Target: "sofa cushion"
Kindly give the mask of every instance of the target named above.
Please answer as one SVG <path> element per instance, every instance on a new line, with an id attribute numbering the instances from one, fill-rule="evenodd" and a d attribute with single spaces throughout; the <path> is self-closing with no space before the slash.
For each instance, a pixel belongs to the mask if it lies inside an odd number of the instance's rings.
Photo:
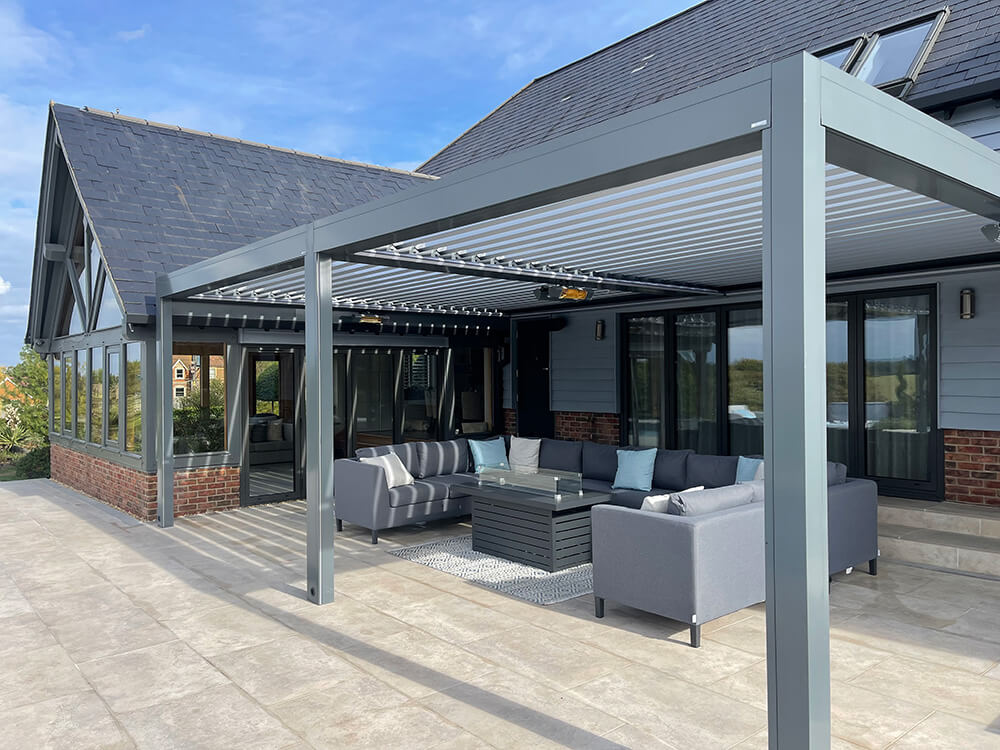
<path id="1" fill-rule="evenodd" d="M 539 460 L 539 455 L 541 440 L 511 436 L 508 451 L 508 459 L 511 467 L 523 468 L 535 470 L 538 468 Z"/>
<path id="2" fill-rule="evenodd" d="M 458 498 L 469 497 L 465 488 L 476 483 L 477 479 L 474 474 L 461 473 L 459 474 L 443 475 L 426 480 L 429 484 L 445 487 L 447 497 L 454 499 Z"/>
<path id="3" fill-rule="evenodd" d="M 462 437 L 454 440 L 435 442 L 422 442 L 416 443 L 418 459 L 418 477 L 422 478 L 443 475 L 448 475 L 467 471 L 469 464 L 469 454 L 468 441 Z"/>
<path id="4" fill-rule="evenodd" d="M 389 445 L 384 445 L 382 446 L 378 446 L 358 448 L 355 453 L 357 458 L 368 458 L 387 454 L 391 452 Z"/>
<path id="5" fill-rule="evenodd" d="M 765 498 L 765 481 L 762 479 L 742 483 L 742 486 L 750 487 L 753 493 L 752 502 L 763 502 Z"/>
<path id="6" fill-rule="evenodd" d="M 653 472 L 656 455 L 656 449 L 636 450 L 621 449 L 617 450 L 618 467 L 612 487 L 616 489 L 630 489 L 648 491 L 652 488 Z"/>
<path id="7" fill-rule="evenodd" d="M 489 440 L 469 440 L 468 444 L 472 455 L 473 469 L 478 472 L 486 468 L 510 469 L 508 460 L 505 441 L 500 437 Z"/>
<path id="8" fill-rule="evenodd" d="M 708 488 L 715 488 L 735 484 L 738 456 L 727 456 L 707 455 L 692 453 L 687 457 L 686 468 L 687 472 L 685 483 L 681 486 L 693 486 L 702 485 Z"/>
<path id="9" fill-rule="evenodd" d="M 605 445 L 587 441 L 582 444 L 582 472 L 585 479 L 594 479 L 609 482 L 613 481 L 618 468 L 617 447 L 612 445 Z"/>
<path id="10" fill-rule="evenodd" d="M 847 468 L 845 464 L 834 462 L 827 462 L 827 477 L 828 485 L 842 484 L 846 482 L 847 478 Z"/>
<path id="11" fill-rule="evenodd" d="M 640 510 L 664 513 L 668 512 L 671 499 L 675 493 L 666 493 L 668 494 L 650 495 L 645 498 L 640 508 Z M 682 493 L 700 491 L 706 489 L 701 486 L 697 486 L 680 491 Z"/>
<path id="12" fill-rule="evenodd" d="M 582 457 L 583 443 L 574 441 L 567 441 L 543 438 L 540 447 L 539 467 L 557 471 L 575 472 L 580 473 L 582 469 Z"/>
<path id="13" fill-rule="evenodd" d="M 362 457 L 358 460 L 363 463 L 381 466 L 387 485 L 389 489 L 414 483 L 414 478 L 406 469 L 403 465 L 401 460 L 394 452 L 389 454 L 372 457 Z"/>
<path id="14" fill-rule="evenodd" d="M 445 499 L 449 497 L 449 484 L 433 480 L 417 480 L 412 484 L 393 488 L 389 490 L 389 507 L 401 507 Z"/>
<path id="15" fill-rule="evenodd" d="M 688 456 L 694 452 L 690 450 L 657 450 L 656 459 L 654 463 L 653 486 L 674 490 L 679 490 L 691 485 L 687 481 L 687 464 Z"/>
<path id="16" fill-rule="evenodd" d="M 610 481 L 599 479 L 592 479 L 584 478 L 581 483 L 583 490 L 589 492 L 610 493 L 612 490 Z"/>
<path id="17" fill-rule="evenodd" d="M 736 475 L 736 483 L 746 482 L 763 479 L 764 469 L 764 460 L 761 458 L 753 458 L 739 455 L 738 459 Z"/>
<path id="18" fill-rule="evenodd" d="M 753 499 L 753 488 L 743 484 L 706 489 L 699 491 L 675 493 L 671 495 L 667 513 L 673 515 L 694 516 L 703 515 L 714 512 L 751 503 Z"/>
<path id="19" fill-rule="evenodd" d="M 358 458 L 385 455 L 388 453 L 394 453 L 399 457 L 407 471 L 416 477 L 419 473 L 419 459 L 417 451 L 417 443 L 404 443 L 398 444 L 362 448 L 356 449 L 356 455 Z"/>
<path id="20" fill-rule="evenodd" d="M 645 499 L 652 492 L 637 490 L 612 490 L 609 504 L 635 509 L 640 509 Z M 653 493 L 661 494 L 667 490 L 652 489 Z"/>

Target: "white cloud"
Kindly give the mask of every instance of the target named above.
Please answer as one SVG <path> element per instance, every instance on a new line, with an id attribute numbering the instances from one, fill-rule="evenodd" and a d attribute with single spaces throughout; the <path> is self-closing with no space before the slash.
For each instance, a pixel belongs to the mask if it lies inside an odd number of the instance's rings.
<path id="1" fill-rule="evenodd" d="M 140 28 L 132 30 L 124 30 L 120 31 L 116 34 L 116 38 L 122 41 L 128 42 L 140 39 L 146 36 L 151 29 L 150 24 L 143 24 Z"/>
<path id="2" fill-rule="evenodd" d="M 58 54 L 58 42 L 53 36 L 27 22 L 22 8 L 17 4 L 8 0 L 0 0 L 0 70 L 17 71 L 45 67 L 54 56 Z"/>
<path id="3" fill-rule="evenodd" d="M 0 295 L 6 294 L 12 287 L 11 283 L 0 276 Z"/>

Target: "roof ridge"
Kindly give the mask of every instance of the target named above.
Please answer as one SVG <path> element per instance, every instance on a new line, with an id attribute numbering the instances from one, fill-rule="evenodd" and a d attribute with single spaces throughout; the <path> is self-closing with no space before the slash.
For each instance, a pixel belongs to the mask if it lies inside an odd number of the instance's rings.
<path id="1" fill-rule="evenodd" d="M 229 141 L 279 152 L 289 153 L 309 158 L 313 158 L 342 164 L 369 168 L 432 180 L 440 179 L 435 176 L 413 171 L 364 162 L 333 157 L 248 140 L 236 137 L 168 124 L 85 106 L 80 109 L 88 113 L 108 117 L 119 120 L 180 132 Z M 51 102 L 53 106 L 57 103 Z"/>

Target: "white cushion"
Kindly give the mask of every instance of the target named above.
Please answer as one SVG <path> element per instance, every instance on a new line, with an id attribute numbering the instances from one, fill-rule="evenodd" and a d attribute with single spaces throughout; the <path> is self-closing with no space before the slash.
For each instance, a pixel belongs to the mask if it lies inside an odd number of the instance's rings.
<path id="1" fill-rule="evenodd" d="M 686 492 L 694 492 L 704 490 L 704 486 L 696 486 L 681 491 L 681 493 L 671 493 L 659 495 L 652 495 L 645 498 L 640 509 L 643 510 L 666 513 L 669 505 L 670 500 L 673 494 L 680 494 Z"/>
<path id="2" fill-rule="evenodd" d="M 518 468 L 537 469 L 539 462 L 540 446 L 541 440 L 524 438 L 512 436 L 510 440 L 510 445 L 508 457 L 508 461 L 512 468 Z"/>
<path id="3" fill-rule="evenodd" d="M 276 419 L 267 424 L 267 441 L 278 441 L 282 440 L 282 424 L 280 420 Z"/>
<path id="4" fill-rule="evenodd" d="M 381 466 L 389 489 L 400 486 L 414 484 L 414 478 L 406 469 L 398 455 L 394 453 L 373 457 L 361 457 L 359 460 L 364 463 Z"/>

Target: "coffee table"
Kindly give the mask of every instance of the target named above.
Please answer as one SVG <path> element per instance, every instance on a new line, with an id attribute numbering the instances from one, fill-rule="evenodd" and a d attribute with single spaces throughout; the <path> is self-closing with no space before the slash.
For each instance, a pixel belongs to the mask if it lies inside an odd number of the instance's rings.
<path id="1" fill-rule="evenodd" d="M 519 486 L 517 482 L 503 484 L 481 480 L 465 488 L 472 499 L 472 533 L 474 550 L 512 561 L 553 572 L 591 561 L 591 507 L 611 499 L 608 493 L 581 491 L 553 492 L 530 486 Z"/>

